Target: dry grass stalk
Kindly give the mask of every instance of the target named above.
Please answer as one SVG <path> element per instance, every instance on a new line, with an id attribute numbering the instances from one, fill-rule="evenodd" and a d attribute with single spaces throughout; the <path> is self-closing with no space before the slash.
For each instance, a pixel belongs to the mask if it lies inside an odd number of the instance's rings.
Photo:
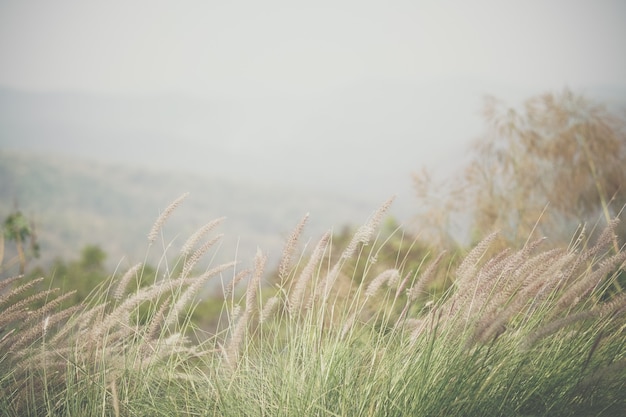
<path id="1" fill-rule="evenodd" d="M 544 326 L 532 333 L 524 339 L 522 346 L 528 348 L 535 345 L 539 341 L 574 323 L 591 318 L 595 315 L 593 311 L 582 311 L 550 322 Z"/>
<path id="2" fill-rule="evenodd" d="M 342 339 L 343 339 L 347 336 L 351 329 L 352 329 L 357 317 L 358 313 L 359 312 L 354 312 L 345 320 L 340 337 Z"/>
<path id="3" fill-rule="evenodd" d="M 330 232 L 326 232 L 322 237 L 316 246 L 307 263 L 299 275 L 294 285 L 289 294 L 288 307 L 289 314 L 293 316 L 296 312 L 300 310 L 302 306 L 303 297 L 307 287 L 328 246 L 331 236 Z"/>
<path id="4" fill-rule="evenodd" d="M 102 343 L 103 337 L 107 335 L 114 326 L 119 325 L 126 326 L 129 321 L 131 312 L 141 304 L 159 297 L 167 291 L 180 291 L 184 285 L 190 284 L 190 279 L 178 279 L 159 282 L 149 287 L 141 289 L 136 293 L 128 298 L 118 306 L 100 322 L 90 330 L 89 335 L 91 341 L 97 344 Z"/>
<path id="5" fill-rule="evenodd" d="M 604 317 L 612 315 L 618 315 L 626 313 L 626 294 L 622 294 L 617 296 L 612 300 L 596 308 L 597 312 L 600 317 Z"/>
<path id="6" fill-rule="evenodd" d="M 366 298 L 369 298 L 375 295 L 378 290 L 386 283 L 390 286 L 395 285 L 399 281 L 400 275 L 398 269 L 389 269 L 382 272 L 373 279 L 366 289 L 365 294 Z"/>
<path id="7" fill-rule="evenodd" d="M 224 295 L 223 295 L 225 299 L 229 298 L 234 292 L 234 290 L 239 283 L 244 279 L 249 276 L 252 271 L 252 269 L 244 269 L 235 275 L 235 276 L 231 281 L 225 288 L 224 291 Z"/>
<path id="8" fill-rule="evenodd" d="M 138 279 L 137 275 L 138 271 L 142 268 L 143 264 L 138 262 L 137 264 L 128 269 L 126 273 L 122 277 L 119 281 L 115 292 L 113 296 L 114 300 L 119 301 L 123 298 L 125 292 L 131 279 L 134 277 Z"/>
<path id="9" fill-rule="evenodd" d="M 46 298 L 59 290 L 56 288 L 49 290 L 41 291 L 15 303 L 0 312 L 0 329 L 4 327 L 6 324 L 17 321 L 24 321 L 30 312 L 27 307 L 33 303 Z"/>
<path id="10" fill-rule="evenodd" d="M 267 258 L 259 249 L 256 254 L 255 259 L 255 265 L 254 272 L 247 286 L 246 293 L 245 307 L 240 317 L 238 317 L 236 324 L 232 332 L 231 337 L 227 346 L 224 350 L 226 362 L 232 367 L 236 366 L 239 355 L 239 348 L 244 338 L 247 327 L 250 320 L 255 312 L 255 307 L 257 298 L 258 290 Z"/>
<path id="11" fill-rule="evenodd" d="M 39 321 L 38 325 L 35 326 L 24 332 L 18 333 L 14 338 L 13 343 L 8 343 L 7 350 L 23 355 L 27 352 L 20 352 L 39 338 L 44 336 L 48 328 L 68 318 L 77 311 L 78 311 L 82 308 L 81 304 L 76 306 L 73 306 L 51 315 Z"/>
<path id="12" fill-rule="evenodd" d="M 297 245 L 298 240 L 307 222 L 309 217 L 309 213 L 307 213 L 297 225 L 289 237 L 285 245 L 278 268 L 278 276 L 279 282 L 281 287 L 283 287 L 285 282 L 288 275 L 288 270 L 291 262 L 291 258 L 295 249 Z"/>
<path id="13" fill-rule="evenodd" d="M 74 290 L 61 295 L 60 296 L 48 301 L 40 308 L 29 313 L 29 321 L 34 320 L 38 320 L 42 317 L 48 314 L 52 311 L 60 307 L 61 303 L 74 295 L 78 291 Z"/>
<path id="14" fill-rule="evenodd" d="M 173 212 L 182 202 L 190 193 L 184 193 L 170 204 L 156 220 L 151 230 L 148 235 L 148 241 L 151 245 L 157 238 L 162 227 L 165 222 Z"/>
<path id="15" fill-rule="evenodd" d="M 394 298 L 397 299 L 402 293 L 406 288 L 412 275 L 413 275 L 413 271 L 409 271 L 409 272 L 405 274 L 405 276 L 400 283 L 397 288 L 396 291 Z M 407 295 L 409 291 L 410 290 L 407 290 Z"/>
<path id="16" fill-rule="evenodd" d="M 63 340 L 68 338 L 72 334 L 82 336 L 86 333 L 87 329 L 91 329 L 96 321 L 102 321 L 104 317 L 104 312 L 108 304 L 104 302 L 100 304 L 81 312 L 68 320 L 68 323 L 59 330 L 50 340 L 50 344 L 57 347 Z"/>
<path id="17" fill-rule="evenodd" d="M 8 302 L 7 301 L 27 291 L 45 279 L 42 277 L 29 281 L 29 282 L 21 285 L 9 291 L 4 295 L 0 299 L 0 307 Z M 18 279 L 22 277 L 20 276 Z M 11 280 L 14 281 L 16 280 Z"/>
<path id="18" fill-rule="evenodd" d="M 364 245 L 369 243 L 374 233 L 378 228 L 384 216 L 389 209 L 395 197 L 392 197 L 385 202 L 370 218 L 365 224 L 359 227 L 349 243 L 342 253 L 340 257 L 331 270 L 317 285 L 316 294 L 322 294 L 321 305 L 325 304 L 345 262 L 355 256 L 357 249 L 360 244 Z"/>
<path id="19" fill-rule="evenodd" d="M 13 284 L 16 281 L 24 277 L 22 276 L 24 275 L 19 275 L 0 280 L 0 292 L 1 292 L 6 288 Z"/>
<path id="20" fill-rule="evenodd" d="M 522 312 L 524 308 L 528 308 L 527 317 L 531 314 L 549 294 L 553 292 L 563 278 L 562 270 L 571 260 L 573 254 L 565 253 L 561 250 L 554 250 L 530 259 L 527 263 L 538 266 L 528 277 L 521 279 L 521 285 L 508 295 L 496 295 L 495 301 L 486 306 L 482 315 L 476 326 L 473 341 L 486 342 L 493 339 L 503 333 L 507 325 L 514 317 Z M 501 305 L 497 300 L 502 300 Z M 521 270 L 526 269 L 522 265 Z M 537 261 L 542 263 L 537 265 Z"/>
<path id="21" fill-rule="evenodd" d="M 560 312 L 573 307 L 586 297 L 590 292 L 600 284 L 607 274 L 613 272 L 617 265 L 621 266 L 626 259 L 626 252 L 622 251 L 602 261 L 596 270 L 587 274 L 568 289 L 559 299 L 554 309 L 553 316 L 557 316 Z"/>
<path id="22" fill-rule="evenodd" d="M 195 251 L 189 258 L 185 259 L 185 261 L 181 272 L 180 277 L 187 277 L 193 268 L 205 253 L 218 241 L 223 237 L 223 234 L 220 234 L 212 239 L 206 242 Z"/>
<path id="23" fill-rule="evenodd" d="M 274 296 L 267 300 L 262 309 L 259 321 L 262 323 L 268 320 L 280 304 L 280 297 Z"/>
<path id="24" fill-rule="evenodd" d="M 457 269 L 456 274 L 457 276 L 456 285 L 461 287 L 467 283 L 475 274 L 478 263 L 482 258 L 493 241 L 494 241 L 498 234 L 497 232 L 493 232 L 476 245 L 466 256 Z"/>
<path id="25" fill-rule="evenodd" d="M 505 328 L 507 323 L 525 307 L 537 292 L 548 287 L 545 283 L 547 280 L 545 273 L 551 264 L 543 261 L 533 272 L 531 276 L 516 275 L 518 283 L 516 287 L 510 288 L 509 291 L 498 293 L 490 300 L 483 310 L 482 316 L 476 327 L 475 340 L 485 342 L 498 336 Z M 541 259 L 548 260 L 555 255 L 551 253 L 546 257 L 537 257 Z M 529 261 L 529 265 L 536 262 Z"/>
<path id="26" fill-rule="evenodd" d="M 239 348 L 244 338 L 245 332 L 246 332 L 250 314 L 247 309 L 239 317 L 233 330 L 228 344 L 224 350 L 224 357 L 231 368 L 236 366 L 239 356 Z"/>
<path id="27" fill-rule="evenodd" d="M 437 269 L 439 266 L 446 252 L 442 251 L 435 260 L 431 262 L 425 271 L 419 277 L 417 281 L 407 292 L 407 296 L 410 302 L 414 302 L 418 297 L 424 293 L 427 287 L 434 278 L 435 278 Z"/>
<path id="28" fill-rule="evenodd" d="M 267 257 L 258 249 L 255 258 L 255 267 L 253 275 L 247 287 L 246 292 L 245 312 L 251 315 L 255 306 L 259 287 L 264 270 Z"/>
<path id="29" fill-rule="evenodd" d="M 172 298 L 168 296 L 162 303 L 159 308 L 151 318 L 149 323 L 146 329 L 146 340 L 153 340 L 157 338 L 162 329 L 163 325 L 165 322 L 166 315 L 171 303 Z"/>
<path id="30" fill-rule="evenodd" d="M 191 279 L 191 283 L 176 302 L 170 311 L 165 324 L 169 325 L 178 320 L 179 315 L 189 303 L 193 297 L 209 279 L 229 268 L 233 267 L 237 263 L 233 261 L 229 263 L 223 264 L 211 269 L 198 277 Z"/>
<path id="31" fill-rule="evenodd" d="M 190 254 L 192 250 L 203 236 L 204 236 L 225 220 L 225 217 L 221 217 L 207 223 L 190 236 L 181 248 L 181 255 L 186 256 Z"/>
<path id="32" fill-rule="evenodd" d="M 352 258 L 356 252 L 357 248 L 359 244 L 369 244 L 373 234 L 378 228 L 384 216 L 389 209 L 395 198 L 394 196 L 385 202 L 378 210 L 374 212 L 368 221 L 363 225 L 359 227 L 339 259 L 344 260 Z"/>

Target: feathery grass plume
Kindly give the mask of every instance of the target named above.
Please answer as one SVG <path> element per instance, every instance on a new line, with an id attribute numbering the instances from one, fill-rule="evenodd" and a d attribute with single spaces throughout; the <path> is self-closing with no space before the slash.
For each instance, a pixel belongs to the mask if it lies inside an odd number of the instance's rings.
<path id="1" fill-rule="evenodd" d="M 340 335 L 340 339 L 345 339 L 345 338 L 353 327 L 356 320 L 356 318 L 358 314 L 359 313 L 355 311 L 346 319 L 342 328 L 342 331 Z"/>
<path id="2" fill-rule="evenodd" d="M 264 270 L 267 256 L 262 253 L 260 249 L 258 249 L 254 261 L 255 265 L 254 272 L 251 279 L 248 284 L 246 291 L 246 300 L 245 309 L 246 313 L 251 314 L 255 305 L 257 298 L 258 291 L 261 280 Z"/>
<path id="3" fill-rule="evenodd" d="M 223 264 L 211 269 L 203 274 L 195 278 L 191 278 L 191 283 L 178 299 L 168 314 L 165 325 L 170 325 L 178 319 L 180 313 L 191 300 L 193 297 L 209 279 L 229 268 L 233 267 L 237 262 L 233 261 L 228 263 Z"/>
<path id="4" fill-rule="evenodd" d="M 351 240 L 341 255 L 341 259 L 343 260 L 351 258 L 355 254 L 359 244 L 367 245 L 370 241 L 374 233 L 379 227 L 384 216 L 388 211 L 395 198 L 396 197 L 391 197 L 378 209 L 374 212 L 366 222 L 366 223 L 359 227 Z"/>
<path id="5" fill-rule="evenodd" d="M 479 270 L 478 263 L 489 245 L 484 242 L 489 239 L 489 237 L 478 244 L 482 248 L 478 252 L 474 249 L 467 255 L 474 260 L 467 262 L 466 258 L 459 267 L 464 270 L 460 275 L 457 270 L 457 278 L 463 282 L 455 282 L 456 286 L 456 291 L 447 301 L 444 306 L 446 307 L 446 318 L 452 317 L 461 314 L 465 322 L 472 318 L 473 314 L 482 308 L 485 300 L 489 294 L 489 285 L 493 280 L 499 276 L 510 255 L 510 248 L 506 248 L 487 261 Z M 491 235 L 495 238 L 494 234 Z"/>
<path id="6" fill-rule="evenodd" d="M 526 317 L 530 318 L 532 314 L 549 294 L 553 292 L 563 279 L 562 269 L 571 262 L 575 254 L 570 252 L 565 252 L 561 249 L 554 249 L 530 259 L 529 263 L 537 266 L 527 278 L 523 279 L 519 289 L 510 295 L 503 305 L 499 305 L 495 302 L 486 307 L 484 312 L 476 326 L 473 341 L 486 342 L 497 337 L 506 329 L 506 325 L 518 314 L 527 308 Z M 496 301 L 500 297 L 496 295 Z"/>
<path id="7" fill-rule="evenodd" d="M 300 221 L 292 232 L 285 244 L 285 246 L 281 258 L 278 269 L 278 275 L 280 286 L 283 287 L 288 274 L 288 269 L 290 265 L 292 256 L 297 244 L 299 238 L 307 222 L 309 217 L 309 213 L 306 213 L 304 217 Z"/>
<path id="8" fill-rule="evenodd" d="M 154 344 L 153 343 L 154 350 L 151 354 L 145 357 L 140 361 L 135 362 L 134 367 L 135 370 L 140 370 L 153 366 L 164 359 L 170 358 L 175 355 L 184 355 L 188 357 L 194 357 L 198 356 L 197 351 L 190 343 L 189 339 L 180 333 L 170 334 L 167 338 L 156 340 Z"/>
<path id="9" fill-rule="evenodd" d="M 236 304 L 232 306 L 232 310 L 230 311 L 230 315 L 228 319 L 229 323 L 229 328 L 233 328 L 235 323 L 237 322 L 242 314 L 242 310 L 243 310 L 240 304 Z"/>
<path id="10" fill-rule="evenodd" d="M 602 250 L 611 247 L 616 237 L 615 229 L 616 229 L 620 222 L 620 219 L 616 217 L 616 218 L 610 220 L 605 228 L 597 240 L 596 243 L 592 249 L 595 253 L 599 253 Z"/>
<path id="11" fill-rule="evenodd" d="M 225 359 L 231 368 L 236 366 L 239 356 L 239 349 L 242 342 L 250 319 L 254 313 L 258 290 L 264 269 L 267 257 L 258 248 L 254 261 L 255 265 L 253 274 L 246 288 L 246 297 L 244 310 L 240 317 L 238 318 L 227 347 L 225 349 Z"/>
<path id="12" fill-rule="evenodd" d="M 371 239 L 373 234 L 378 228 L 384 216 L 388 211 L 396 197 L 391 197 L 377 210 L 376 210 L 365 224 L 359 227 L 351 240 L 340 257 L 344 260 L 351 258 L 355 253 L 359 244 L 368 244 Z"/>
<path id="13" fill-rule="evenodd" d="M 163 225 L 172 213 L 182 202 L 189 194 L 188 192 L 182 195 L 172 202 L 163 212 L 156 220 L 151 230 L 148 235 L 148 241 L 151 245 L 156 240 L 161 230 Z"/>
<path id="14" fill-rule="evenodd" d="M 111 400 L 115 417 L 120 417 L 120 403 L 118 395 L 118 391 L 115 379 L 112 379 L 111 383 L 110 384 L 109 390 L 111 393 Z"/>
<path id="15" fill-rule="evenodd" d="M 44 335 L 44 326 L 47 327 L 52 326 L 68 318 L 77 311 L 81 309 L 82 305 L 76 305 L 60 311 L 40 320 L 38 324 L 26 331 L 16 335 L 14 343 L 8 343 L 7 349 L 24 356 L 25 352 L 19 352 Z"/>
<path id="16" fill-rule="evenodd" d="M 230 297 L 234 292 L 234 290 L 239 283 L 244 279 L 249 276 L 253 269 L 248 268 L 239 272 L 235 276 L 231 281 L 225 288 L 223 297 L 226 299 Z"/>
<path id="17" fill-rule="evenodd" d="M 396 328 L 403 324 L 406 326 L 406 322 L 413 319 L 406 320 L 406 317 L 410 308 L 420 295 L 426 292 L 427 287 L 436 275 L 437 269 L 447 251 L 442 251 L 433 262 L 432 261 L 423 273 L 419 275 L 419 277 L 412 287 L 406 290 L 407 300 L 405 306 L 399 315 L 394 326 Z M 402 290 L 403 285 L 401 285 L 396 293 L 396 299 Z M 406 282 L 410 276 L 408 273 L 404 281 Z"/>
<path id="18" fill-rule="evenodd" d="M 109 303 L 104 302 L 84 311 L 81 311 L 80 314 L 71 317 L 67 324 L 60 329 L 50 340 L 50 345 L 57 345 L 65 338 L 69 337 L 70 334 L 83 334 L 87 329 L 91 329 L 96 321 L 100 321 L 103 319 L 105 310 Z"/>
<path id="19" fill-rule="evenodd" d="M 154 340 L 158 335 L 160 333 L 164 323 L 165 323 L 166 314 L 171 304 L 172 297 L 170 296 L 165 299 L 161 304 L 158 309 L 151 318 L 149 323 L 146 328 L 146 335 L 145 339 L 149 340 Z"/>
<path id="20" fill-rule="evenodd" d="M 536 248 L 544 242 L 547 238 L 540 238 L 525 245 L 521 250 L 509 257 L 508 261 L 503 266 L 500 279 L 498 282 L 500 282 L 499 288 L 504 291 L 508 291 L 509 286 L 516 283 L 516 274 L 520 269 L 528 260 Z"/>
<path id="21" fill-rule="evenodd" d="M 560 297 L 555 306 L 552 317 L 557 315 L 564 310 L 573 307 L 583 299 L 610 273 L 614 270 L 616 266 L 621 265 L 626 259 L 626 252 L 622 251 L 614 255 L 607 259 L 603 260 L 595 271 L 588 273 L 581 279 L 576 282 Z"/>
<path id="22" fill-rule="evenodd" d="M 115 292 L 113 296 L 114 300 L 119 301 L 123 298 L 125 292 L 130 281 L 132 277 L 137 277 L 137 272 L 142 268 L 143 264 L 138 262 L 137 264 L 128 269 L 126 273 L 122 277 L 119 281 Z"/>
<path id="23" fill-rule="evenodd" d="M 349 243 L 342 253 L 340 257 L 331 270 L 319 283 L 316 293 L 322 293 L 322 304 L 324 304 L 328 298 L 338 276 L 345 262 L 354 256 L 359 244 L 368 244 L 374 233 L 378 228 L 384 216 L 389 209 L 395 197 L 391 197 L 377 210 L 376 210 L 365 224 L 359 227 Z"/>
<path id="24" fill-rule="evenodd" d="M 570 315 L 550 322 L 532 333 L 525 338 L 522 343 L 522 347 L 529 348 L 535 345 L 539 341 L 576 322 L 594 317 L 594 312 L 587 310 Z"/>
<path id="25" fill-rule="evenodd" d="M 46 298 L 59 290 L 58 288 L 51 289 L 39 292 L 19 301 L 0 311 L 0 329 L 4 327 L 6 324 L 17 321 L 24 321 L 31 312 L 26 307 L 35 302 Z"/>
<path id="26" fill-rule="evenodd" d="M 626 293 L 622 293 L 611 300 L 596 308 L 600 317 L 604 317 L 610 315 L 618 315 L 626 313 Z"/>
<path id="27" fill-rule="evenodd" d="M 502 288 L 496 292 L 490 299 L 484 309 L 485 317 L 490 315 L 497 316 L 499 320 L 503 319 L 508 316 L 502 313 L 517 301 L 523 301 L 510 311 L 518 312 L 522 305 L 527 303 L 529 298 L 534 298 L 536 293 L 541 288 L 546 288 L 546 285 L 551 281 L 550 277 L 557 277 L 560 269 L 564 263 L 563 261 L 557 262 L 566 252 L 562 249 L 552 249 L 536 255 L 528 259 L 511 273 Z M 485 320 L 481 320 L 483 325 L 488 325 L 489 321 Z M 548 270 L 552 271 L 545 275 Z"/>
<path id="28" fill-rule="evenodd" d="M 425 271 L 419 277 L 416 283 L 412 287 L 407 290 L 407 296 L 410 302 L 414 302 L 421 294 L 425 293 L 426 288 L 430 283 L 435 276 L 438 268 L 446 252 L 447 251 L 442 251 L 437 257 L 434 261 L 432 261 Z"/>
<path id="29" fill-rule="evenodd" d="M 21 285 L 9 291 L 4 295 L 0 299 L 0 306 L 4 305 L 10 299 L 30 289 L 43 280 L 45 278 L 41 277 L 28 282 L 28 283 Z"/>
<path id="30" fill-rule="evenodd" d="M 131 312 L 142 303 L 161 296 L 166 291 L 180 290 L 185 285 L 189 284 L 191 280 L 179 278 L 174 280 L 161 281 L 138 291 L 133 295 L 127 298 L 90 330 L 89 336 L 93 342 L 99 342 L 99 339 L 107 333 L 117 324 L 127 325 Z"/>
<path id="31" fill-rule="evenodd" d="M 51 300 L 47 301 L 44 305 L 30 313 L 27 322 L 31 320 L 35 320 L 50 313 L 51 311 L 60 307 L 61 303 L 74 295 L 78 291 L 74 290 L 63 294 Z"/>
<path id="32" fill-rule="evenodd" d="M 394 298 L 397 299 L 400 295 L 406 288 L 412 275 L 413 275 L 413 271 L 408 271 L 410 272 L 406 273 L 404 277 L 397 287 L 396 292 Z M 407 292 L 408 294 L 408 289 Z"/>
<path id="33" fill-rule="evenodd" d="M 548 269 L 553 261 L 560 258 L 566 254 L 566 250 L 559 248 L 555 248 L 540 253 L 530 258 L 516 269 L 514 273 L 515 280 L 519 282 L 521 288 L 530 284 L 547 269 Z"/>
<path id="34" fill-rule="evenodd" d="M 262 323 L 268 320 L 279 305 L 280 300 L 281 301 L 279 297 L 275 296 L 271 297 L 271 299 L 270 297 L 264 305 L 259 319 L 260 323 Z"/>
<path id="35" fill-rule="evenodd" d="M 325 251 L 329 243 L 331 237 L 331 233 L 327 231 L 319 241 L 305 266 L 299 275 L 293 287 L 290 292 L 288 302 L 288 308 L 289 314 L 293 316 L 296 312 L 300 310 L 302 306 L 303 297 L 307 287 L 313 275 L 315 270 L 320 262 Z"/>
<path id="36" fill-rule="evenodd" d="M 588 263 L 591 259 L 593 265 L 593 259 L 604 250 L 610 247 L 614 235 L 612 227 L 613 228 L 617 225 L 617 221 L 610 223 L 605 229 L 594 245 L 590 248 L 583 250 L 576 256 L 567 269 L 562 272 L 565 274 L 562 285 L 572 282 L 575 273 L 584 266 L 589 266 Z"/>
<path id="37" fill-rule="evenodd" d="M 193 268 L 204 254 L 218 241 L 223 237 L 223 234 L 220 234 L 212 239 L 206 242 L 195 251 L 189 258 L 185 259 L 185 261 L 181 272 L 180 277 L 187 277 Z"/>
<path id="38" fill-rule="evenodd" d="M 503 259 L 498 266 L 499 271 L 489 276 L 481 282 L 478 292 L 484 304 L 481 309 L 487 316 L 493 313 L 505 305 L 516 291 L 522 286 L 524 281 L 519 275 L 522 270 L 524 265 L 528 262 L 531 254 L 534 249 L 546 239 L 541 238 L 524 246 L 521 250 Z"/>
<path id="39" fill-rule="evenodd" d="M 230 367 L 234 368 L 238 362 L 240 346 L 244 338 L 248 323 L 250 314 L 251 314 L 247 308 L 237 318 L 236 324 L 232 333 L 228 344 L 224 350 L 224 358 Z"/>
<path id="40" fill-rule="evenodd" d="M 186 256 L 190 254 L 192 250 L 203 236 L 204 236 L 225 220 L 225 217 L 221 217 L 211 221 L 207 223 L 190 236 L 181 248 L 180 255 Z"/>
<path id="41" fill-rule="evenodd" d="M 499 232 L 493 232 L 477 244 L 466 256 L 457 269 L 456 273 L 457 277 L 456 284 L 460 287 L 464 285 L 473 277 L 477 267 L 478 262 L 480 261 L 491 244 L 497 236 Z"/>
<path id="42" fill-rule="evenodd" d="M 17 276 L 13 276 L 8 278 L 2 279 L 0 279 L 0 292 L 1 292 L 16 281 L 24 277 L 22 276 L 24 275 L 19 275 Z"/>
<path id="43" fill-rule="evenodd" d="M 526 314 L 529 315 L 542 303 L 551 296 L 555 296 L 565 285 L 571 277 L 574 270 L 568 267 L 576 260 L 578 254 L 575 252 L 565 252 L 559 257 L 552 260 L 543 276 L 536 276 L 536 281 L 531 281 L 530 278 L 526 280 L 523 289 L 523 293 L 533 300 Z"/>
<path id="44" fill-rule="evenodd" d="M 465 318 L 469 320 L 478 312 L 484 311 L 486 304 L 490 298 L 497 290 L 506 277 L 503 272 L 507 266 L 515 256 L 515 254 L 510 254 L 511 251 L 505 249 L 507 256 L 497 256 L 498 262 L 489 262 L 478 271 L 472 282 L 473 286 L 468 286 L 464 292 L 461 288 L 460 293 L 465 295 L 465 303 L 463 304 L 466 308 L 464 312 Z"/>
<path id="45" fill-rule="evenodd" d="M 380 287 L 386 283 L 391 286 L 398 282 L 400 275 L 398 269 L 387 269 L 375 277 L 370 283 L 366 289 L 365 293 L 364 293 L 367 298 L 374 296 L 376 292 L 380 289 Z"/>

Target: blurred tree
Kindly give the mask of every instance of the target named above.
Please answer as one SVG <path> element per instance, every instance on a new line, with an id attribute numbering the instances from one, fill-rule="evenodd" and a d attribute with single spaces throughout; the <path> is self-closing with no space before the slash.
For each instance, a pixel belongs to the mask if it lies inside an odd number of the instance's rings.
<path id="1" fill-rule="evenodd" d="M 104 262 L 106 258 L 106 254 L 98 245 L 87 245 L 82 249 L 80 258 L 75 260 L 67 261 L 60 258 L 55 259 L 48 271 L 39 267 L 32 270 L 27 276 L 32 279 L 42 277 L 46 278 L 31 290 L 33 294 L 50 288 L 60 288 L 62 293 L 66 293 L 72 291 L 77 291 L 62 306 L 67 307 L 83 302 L 94 289 L 108 280 L 111 276 L 107 270 Z"/>
<path id="2" fill-rule="evenodd" d="M 17 256 L 19 264 L 19 274 L 22 275 L 25 270 L 27 262 L 27 257 L 25 251 L 26 240 L 30 239 L 30 248 L 34 257 L 39 257 L 39 247 L 37 243 L 34 225 L 28 221 L 26 217 L 18 210 L 16 210 L 8 215 L 4 222 L 3 226 L 2 241 L 1 243 L 2 255 L 4 255 L 4 239 L 15 242 L 17 252 Z"/>
<path id="3" fill-rule="evenodd" d="M 413 175 L 417 193 L 427 208 L 420 215 L 448 235 L 455 220 L 468 224 L 472 241 L 478 239 L 494 229 L 501 229 L 503 238 L 509 243 L 527 239 L 536 231 L 553 239 L 567 242 L 578 224 L 585 223 L 593 226 L 601 219 L 608 220 L 620 214 L 626 202 L 626 170 L 623 163 L 626 158 L 626 124 L 623 118 L 612 113 L 603 106 L 566 90 L 559 94 L 545 94 L 526 101 L 521 112 L 505 106 L 491 96 L 485 100 L 484 113 L 488 128 L 485 135 L 473 144 L 468 162 L 460 176 L 447 182 L 434 184 L 427 172 Z M 624 238 L 626 229 L 623 224 L 619 234 Z"/>
<path id="4" fill-rule="evenodd" d="M 106 254 L 99 246 L 95 245 L 88 245 L 83 248 L 81 254 L 81 258 L 79 263 L 81 268 L 85 271 L 96 271 L 98 272 L 105 271 L 105 267 L 104 262 L 106 258 Z"/>

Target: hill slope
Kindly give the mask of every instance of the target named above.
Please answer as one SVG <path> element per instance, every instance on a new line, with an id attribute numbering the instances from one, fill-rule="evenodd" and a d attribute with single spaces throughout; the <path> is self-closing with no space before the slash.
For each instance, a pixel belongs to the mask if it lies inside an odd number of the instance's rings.
<path id="1" fill-rule="evenodd" d="M 58 256 L 66 258 L 75 257 L 85 244 L 98 244 L 109 254 L 108 263 L 112 268 L 125 256 L 124 265 L 144 260 L 147 247 L 147 234 L 158 215 L 170 202 L 185 192 L 190 192 L 190 196 L 168 221 L 164 229 L 166 240 L 175 238 L 178 245 L 182 244 L 188 235 L 207 222 L 221 216 L 228 216 L 217 232 L 226 233 L 217 260 L 232 260 L 235 256 L 248 263 L 257 247 L 269 252 L 270 259 L 278 259 L 285 239 L 305 213 L 310 212 L 311 216 L 306 235 L 310 237 L 317 237 L 331 226 L 340 227 L 346 223 L 363 221 L 376 207 L 336 195 L 321 196 L 303 188 L 295 189 L 264 186 L 189 175 L 166 173 L 91 162 L 86 160 L 46 156 L 32 153 L 0 151 L 0 216 L 3 220 L 16 204 L 29 217 L 35 219 L 42 251 L 41 263 L 46 263 Z"/>

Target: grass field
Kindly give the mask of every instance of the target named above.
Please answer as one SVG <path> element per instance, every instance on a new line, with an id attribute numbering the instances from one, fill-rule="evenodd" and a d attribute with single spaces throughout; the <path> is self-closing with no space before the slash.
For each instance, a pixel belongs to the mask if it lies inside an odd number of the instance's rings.
<path id="1" fill-rule="evenodd" d="M 181 202 L 180 198 L 164 211 L 149 235 L 148 251 L 164 250 L 155 282 L 142 282 L 142 263 L 104 283 L 81 305 L 62 310 L 58 307 L 64 296 L 52 289 L 25 296 L 32 283 L 11 277 L 0 282 L 0 416 L 121 416 L 626 416 L 626 295 L 616 282 L 625 267 L 626 252 L 613 250 L 614 222 L 593 243 L 582 237 L 564 248 L 542 249 L 542 239 L 496 253 L 489 250 L 495 234 L 489 235 L 472 249 L 453 269 L 436 254 L 426 257 L 417 270 L 405 270 L 405 261 L 381 270 L 376 254 L 386 243 L 378 238 L 378 228 L 391 202 L 385 203 L 355 234 L 347 246 L 337 249 L 329 232 L 302 255 L 298 255 L 298 241 L 307 220 L 306 216 L 287 240 L 279 269 L 268 280 L 265 254 L 260 249 L 248 270 L 235 263 L 220 264 L 198 273 L 193 268 L 220 238 L 211 236 L 218 222 L 208 223 L 178 249 L 172 247 L 160 228 Z M 216 328 L 208 334 L 195 326 L 191 318 L 198 292 L 211 280 L 223 282 L 223 307 Z M 436 297 L 429 289 L 443 267 L 453 284 Z"/>

